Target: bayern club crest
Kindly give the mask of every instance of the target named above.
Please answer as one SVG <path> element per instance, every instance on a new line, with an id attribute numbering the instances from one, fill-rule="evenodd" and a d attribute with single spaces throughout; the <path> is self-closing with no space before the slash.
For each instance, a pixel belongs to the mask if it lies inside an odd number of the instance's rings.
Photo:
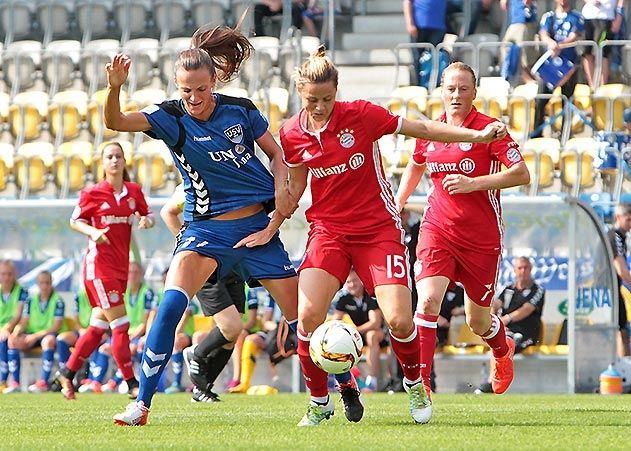
<path id="1" fill-rule="evenodd" d="M 134 198 L 129 198 L 128 201 L 128 205 L 131 210 L 135 210 L 136 209 L 136 205 L 135 200 Z"/>
<path id="2" fill-rule="evenodd" d="M 342 129 L 338 134 L 339 141 L 341 146 L 347 149 L 351 147 L 355 144 L 354 130 L 350 129 Z"/>
<path id="3" fill-rule="evenodd" d="M 110 301 L 112 304 L 117 303 L 119 302 L 120 298 L 120 296 L 118 292 L 116 291 L 111 291 L 108 293 L 108 297 Z"/>
<path id="4" fill-rule="evenodd" d="M 472 149 L 473 145 L 472 143 L 459 143 L 459 146 L 460 150 L 465 151 L 469 151 Z"/>

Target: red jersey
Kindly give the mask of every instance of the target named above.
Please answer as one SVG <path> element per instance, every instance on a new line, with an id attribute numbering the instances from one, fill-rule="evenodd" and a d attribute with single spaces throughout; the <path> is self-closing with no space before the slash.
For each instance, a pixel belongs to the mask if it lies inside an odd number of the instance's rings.
<path id="1" fill-rule="evenodd" d="M 414 162 L 426 165 L 434 185 L 428 199 L 428 207 L 424 214 L 422 226 L 443 235 L 456 245 L 490 253 L 501 251 L 503 231 L 499 190 L 485 191 L 475 191 L 470 193 L 450 195 L 442 186 L 442 181 L 447 174 L 462 174 L 469 177 L 476 177 L 500 172 L 502 164 L 508 168 L 524 160 L 517 144 L 508 134 L 505 138 L 488 144 L 478 143 L 442 143 L 418 139 L 413 156 Z M 463 127 L 480 130 L 496 120 L 479 112 L 473 107 L 463 123 Z M 446 122 L 444 114 L 439 121 Z"/>
<path id="2" fill-rule="evenodd" d="M 280 130 L 280 138 L 286 163 L 290 166 L 306 165 L 311 175 L 312 206 L 306 211 L 306 217 L 313 227 L 325 226 L 328 232 L 343 235 L 365 235 L 383 231 L 385 226 L 392 225 L 395 233 L 400 235 L 400 218 L 396 208 L 390 183 L 386 179 L 377 142 L 381 136 L 397 132 L 401 126 L 401 118 L 392 114 L 384 108 L 363 100 L 350 102 L 336 101 L 329 122 L 319 133 L 307 131 L 307 112 L 303 109 L 287 121 Z"/>
<path id="3" fill-rule="evenodd" d="M 123 190 L 119 195 L 115 195 L 112 185 L 103 181 L 91 187 L 82 190 L 80 196 L 79 203 L 75 208 L 72 215 L 72 220 L 84 221 L 99 229 L 110 228 L 106 235 L 110 243 L 97 244 L 89 239 L 88 250 L 84 262 L 85 280 L 99 279 L 112 279 L 127 280 L 128 274 L 131 231 L 134 213 L 139 212 L 143 217 L 151 213 L 139 185 L 131 182 L 124 182 Z"/>

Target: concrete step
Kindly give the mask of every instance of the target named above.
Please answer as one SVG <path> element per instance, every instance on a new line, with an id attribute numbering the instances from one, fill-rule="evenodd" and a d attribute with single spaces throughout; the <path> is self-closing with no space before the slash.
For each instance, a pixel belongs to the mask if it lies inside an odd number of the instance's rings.
<path id="1" fill-rule="evenodd" d="M 379 15 L 353 16 L 353 33 L 383 33 L 388 32 L 399 33 L 406 30 L 405 20 L 403 14 L 390 14 L 386 15 Z"/>
<path id="2" fill-rule="evenodd" d="M 348 50 L 353 49 L 362 49 L 366 50 L 381 49 L 393 49 L 397 44 L 409 42 L 409 37 L 405 31 L 397 33 L 347 33 L 342 36 L 342 49 Z"/>
<path id="3" fill-rule="evenodd" d="M 379 66 L 396 66 L 396 60 L 394 52 L 388 49 L 348 49 L 344 50 L 336 50 L 335 55 L 335 64 L 342 66 L 368 66 L 372 65 Z M 411 57 L 410 52 L 401 52 L 400 59 L 400 64 L 405 65 L 411 64 Z"/>
<path id="4" fill-rule="evenodd" d="M 365 3 L 366 9 L 367 14 L 392 13 L 402 13 L 402 0 L 361 0 L 356 2 L 355 8 L 357 13 L 361 15 L 362 11 L 363 3 Z"/>

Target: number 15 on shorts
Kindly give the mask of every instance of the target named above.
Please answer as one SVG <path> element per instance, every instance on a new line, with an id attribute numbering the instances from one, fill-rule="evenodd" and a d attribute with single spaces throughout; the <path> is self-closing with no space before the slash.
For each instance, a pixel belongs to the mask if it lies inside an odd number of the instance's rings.
<path id="1" fill-rule="evenodd" d="M 407 273 L 406 269 L 407 265 L 405 260 L 405 256 L 392 254 L 388 254 L 386 257 L 386 275 L 388 279 L 394 278 L 399 279 L 407 277 Z"/>

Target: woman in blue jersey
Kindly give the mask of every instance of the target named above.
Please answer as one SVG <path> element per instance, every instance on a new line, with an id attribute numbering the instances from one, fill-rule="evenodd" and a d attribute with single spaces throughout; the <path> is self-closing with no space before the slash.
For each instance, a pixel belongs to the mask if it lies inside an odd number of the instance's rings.
<path id="1" fill-rule="evenodd" d="M 150 404 L 161 374 L 172 352 L 175 330 L 191 296 L 197 292 L 212 274 L 219 279 L 234 271 L 247 281 L 259 280 L 278 302 L 287 318 L 293 321 L 297 316 L 297 276 L 277 233 L 280 224 L 296 210 L 297 202 L 289 193 L 288 171 L 282 160 L 282 151 L 267 129 L 268 123 L 250 100 L 213 93 L 216 80 L 227 81 L 237 72 L 240 65 L 253 51 L 251 44 L 238 30 L 221 26 L 213 28 L 200 28 L 192 37 L 191 48 L 180 53 L 175 66 L 175 78 L 181 100 L 168 101 L 147 108 L 141 112 L 121 112 L 119 100 L 120 89 L 127 77 L 131 61 L 127 56 L 117 54 L 107 66 L 108 93 L 105 105 L 105 124 L 109 129 L 131 132 L 144 132 L 167 143 L 183 179 L 186 198 L 183 227 L 178 236 L 174 258 L 168 272 L 164 297 L 146 342 L 141 365 L 140 390 L 137 401 L 130 404 L 124 412 L 114 417 L 115 423 L 121 425 L 142 425 L 146 423 Z M 269 156 L 271 175 L 255 154 L 255 142 Z M 270 220 L 266 213 L 276 208 Z"/>

